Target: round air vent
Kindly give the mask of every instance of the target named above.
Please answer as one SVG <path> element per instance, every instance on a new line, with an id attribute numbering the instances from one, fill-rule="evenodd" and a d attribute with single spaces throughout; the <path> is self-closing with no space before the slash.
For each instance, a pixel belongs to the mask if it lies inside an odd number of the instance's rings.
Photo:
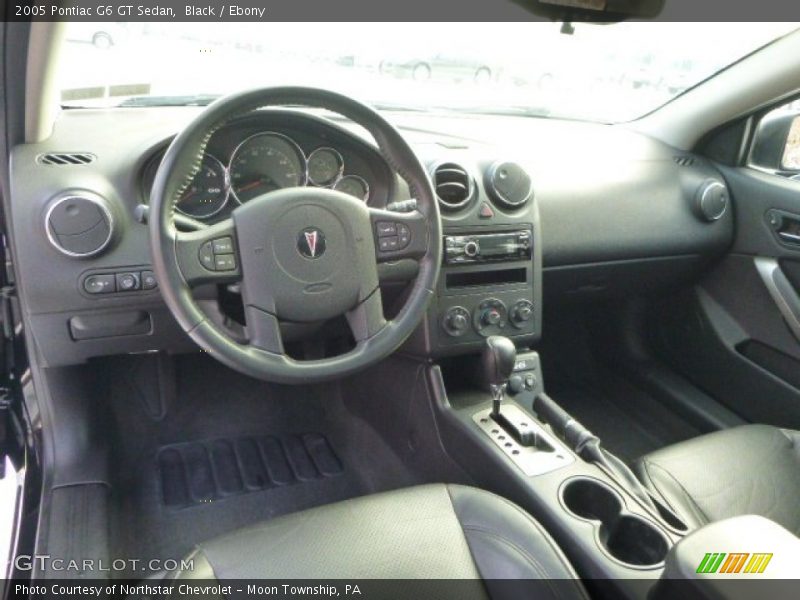
<path id="1" fill-rule="evenodd" d="M 515 209 L 522 207 L 528 200 L 532 194 L 532 182 L 528 173 L 518 164 L 514 162 L 497 161 L 486 171 L 486 187 L 495 202 L 503 207 Z"/>
<path id="2" fill-rule="evenodd" d="M 452 211 L 462 208 L 468 204 L 474 193 L 474 186 L 473 179 L 465 168 L 455 163 L 440 163 L 434 170 L 434 185 L 439 202 L 443 209 Z"/>
<path id="3" fill-rule="evenodd" d="M 728 204 L 728 190 L 722 182 L 712 179 L 704 182 L 698 189 L 695 196 L 695 209 L 699 217 L 708 222 L 718 221 L 724 215 L 727 210 Z"/>
<path id="4" fill-rule="evenodd" d="M 48 208 L 45 218 L 45 225 L 49 241 L 58 250 L 67 256 L 79 258 L 97 255 L 107 247 L 112 240 L 114 223 L 112 214 L 105 199 L 93 192 L 77 191 L 64 194 L 55 199 Z"/>

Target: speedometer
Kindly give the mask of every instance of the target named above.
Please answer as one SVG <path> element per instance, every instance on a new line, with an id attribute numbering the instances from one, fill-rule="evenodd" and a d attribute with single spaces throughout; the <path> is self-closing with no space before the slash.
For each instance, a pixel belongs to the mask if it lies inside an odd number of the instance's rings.
<path id="1" fill-rule="evenodd" d="M 177 202 L 176 209 L 183 214 L 200 219 L 208 218 L 219 212 L 225 205 L 227 198 L 228 188 L 225 168 L 219 160 L 209 154 L 203 156 L 199 171 L 195 175 L 190 183 Z"/>
<path id="2" fill-rule="evenodd" d="M 291 187 L 305 186 L 307 179 L 307 165 L 305 157 L 298 145 L 290 138 L 281 134 L 269 132 L 253 135 L 240 144 L 233 153 L 230 165 L 231 188 L 234 196 L 240 203 L 244 203 L 256 197 L 275 190 Z"/>

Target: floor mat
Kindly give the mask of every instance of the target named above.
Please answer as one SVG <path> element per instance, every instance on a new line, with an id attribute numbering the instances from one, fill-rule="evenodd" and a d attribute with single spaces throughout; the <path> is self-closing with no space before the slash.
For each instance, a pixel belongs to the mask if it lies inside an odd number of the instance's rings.
<path id="1" fill-rule="evenodd" d="M 298 435 L 246 437 L 173 445 L 161 449 L 158 454 L 158 465 L 163 501 L 167 507 L 177 508 L 220 500 L 229 496 L 280 486 L 292 485 L 339 475 L 343 472 L 343 466 L 326 437 L 318 432 Z"/>
<path id="2" fill-rule="evenodd" d="M 257 381 L 228 370 L 203 354 L 175 357 L 176 394 L 162 415 L 145 409 L 109 362 L 102 364 L 110 382 L 107 399 L 113 410 L 107 429 L 112 440 L 115 479 L 112 491 L 112 554 L 141 559 L 178 559 L 209 539 L 269 519 L 349 498 L 420 483 L 418 476 L 409 470 L 370 425 L 347 409 L 335 386 L 280 386 Z M 142 575 L 120 572 L 119 577 Z"/>

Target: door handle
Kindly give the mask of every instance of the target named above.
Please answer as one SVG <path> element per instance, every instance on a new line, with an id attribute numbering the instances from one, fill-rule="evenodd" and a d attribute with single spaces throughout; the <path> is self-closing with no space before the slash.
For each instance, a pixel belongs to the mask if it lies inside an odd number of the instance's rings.
<path id="1" fill-rule="evenodd" d="M 784 231 L 778 231 L 777 234 L 779 238 L 788 243 L 800 244 L 800 234 L 797 234 Z"/>
<path id="2" fill-rule="evenodd" d="M 766 220 L 767 224 L 780 243 L 789 246 L 800 246 L 800 215 L 777 209 L 769 209 L 766 214 Z"/>

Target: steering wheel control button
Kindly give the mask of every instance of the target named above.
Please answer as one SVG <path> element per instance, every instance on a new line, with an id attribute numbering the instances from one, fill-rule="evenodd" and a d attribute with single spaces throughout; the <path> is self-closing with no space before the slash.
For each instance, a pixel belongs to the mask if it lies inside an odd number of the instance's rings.
<path id="1" fill-rule="evenodd" d="M 376 225 L 377 234 L 379 238 L 397 235 L 397 224 L 392 222 L 378 222 Z"/>
<path id="2" fill-rule="evenodd" d="M 213 239 L 202 244 L 199 251 L 199 259 L 201 264 L 207 269 L 211 271 L 231 271 L 237 269 L 233 241 L 230 236 L 225 236 L 219 238 Z"/>
<path id="3" fill-rule="evenodd" d="M 233 254 L 233 244 L 232 237 L 224 237 L 212 240 L 212 249 L 214 254 Z"/>
<path id="4" fill-rule="evenodd" d="M 210 240 L 202 245 L 199 251 L 199 259 L 202 265 L 206 268 L 210 270 L 215 270 L 215 265 L 213 249 L 213 245 Z"/>
<path id="5" fill-rule="evenodd" d="M 139 275 L 135 273 L 118 273 L 116 276 L 116 284 L 117 290 L 121 292 L 140 290 L 140 282 Z"/>
<path id="6" fill-rule="evenodd" d="M 116 278 L 114 274 L 102 274 L 100 275 L 93 275 L 86 277 L 83 284 L 84 290 L 90 294 L 104 294 L 116 292 Z"/>
<path id="7" fill-rule="evenodd" d="M 399 245 L 400 250 L 407 247 L 410 242 L 411 236 L 409 228 L 403 224 L 397 224 L 397 229 Z"/>
<path id="8" fill-rule="evenodd" d="M 396 250 L 400 248 L 399 239 L 397 236 L 387 237 L 379 238 L 379 250 L 382 251 L 387 252 Z"/>
<path id="9" fill-rule="evenodd" d="M 153 272 L 151 271 L 142 271 L 140 274 L 141 286 L 143 290 L 151 290 L 157 288 L 157 281 Z"/>
<path id="10" fill-rule="evenodd" d="M 460 337 L 469 331 L 471 319 L 469 311 L 465 308 L 457 306 L 449 309 L 445 314 L 442 323 L 443 328 L 447 334 L 453 337 Z"/>
<path id="11" fill-rule="evenodd" d="M 297 245 L 297 249 L 302 256 L 309 259 L 316 259 L 322 256 L 326 250 L 326 240 L 325 236 L 321 230 L 315 227 L 310 227 L 301 231 L 298 236 Z"/>
<path id="12" fill-rule="evenodd" d="M 215 264 L 215 271 L 231 271 L 236 269 L 236 265 L 235 256 L 232 254 L 219 254 L 214 256 Z"/>
<path id="13" fill-rule="evenodd" d="M 410 244 L 411 238 L 411 232 L 407 225 L 402 223 L 382 221 L 375 225 L 379 251 L 388 252 L 404 249 Z"/>

